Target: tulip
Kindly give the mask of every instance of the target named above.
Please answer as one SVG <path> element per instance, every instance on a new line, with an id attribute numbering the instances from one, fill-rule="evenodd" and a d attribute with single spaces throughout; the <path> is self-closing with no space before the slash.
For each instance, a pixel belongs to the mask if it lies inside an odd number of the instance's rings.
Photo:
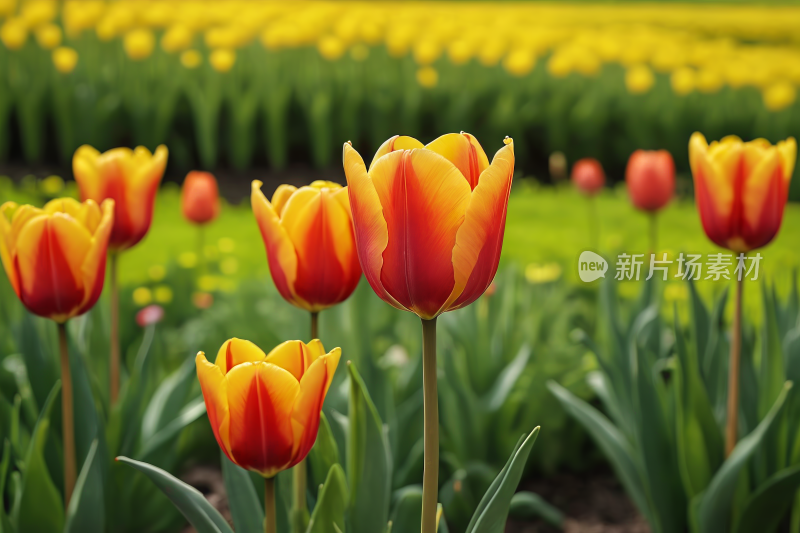
<path id="1" fill-rule="evenodd" d="M 225 342 L 219 351 L 215 363 L 210 363 L 201 351 L 196 358 L 197 371 L 213 432 L 220 447 L 228 458 L 240 467 L 256 472 L 265 478 L 267 518 L 265 529 L 268 533 L 276 532 L 274 506 L 274 475 L 303 461 L 313 445 L 317 436 L 322 406 L 342 352 L 338 347 L 326 354 L 320 340 L 313 340 L 307 344 L 300 341 L 286 341 L 267 354 L 251 342 L 234 338 Z"/>
<path id="2" fill-rule="evenodd" d="M 436 383 L 436 317 L 441 313 L 463 307 L 475 301 L 490 285 L 498 268 L 514 166 L 513 142 L 508 138 L 491 163 L 474 136 L 464 133 L 443 135 L 424 147 L 416 138 L 393 136 L 379 148 L 368 170 L 362 158 L 349 143 L 344 144 L 343 162 L 347 179 L 359 258 L 367 280 L 378 296 L 394 307 L 416 313 L 423 320 L 423 382 L 425 422 L 422 533 L 434 533 L 438 482 L 438 413 Z"/>
<path id="3" fill-rule="evenodd" d="M 183 216 L 190 222 L 200 225 L 213 221 L 219 213 L 219 194 L 216 178 L 209 172 L 193 171 L 188 173 L 183 185 L 181 199 Z"/>
<path id="4" fill-rule="evenodd" d="M 273 280 L 281 295 L 290 303 L 312 313 L 316 313 L 341 302 L 349 297 L 359 282 L 361 273 L 355 241 L 347 189 L 333 182 L 317 181 L 298 189 L 290 185 L 280 185 L 269 202 L 263 194 L 260 181 L 253 181 L 251 199 L 252 207 L 264 241 Z"/>
<path id="5" fill-rule="evenodd" d="M 675 169 L 673 159 L 670 153 L 665 150 L 651 151 L 637 150 L 630 156 L 626 170 L 626 183 L 631 200 L 635 207 L 650 214 L 650 249 L 654 254 L 657 250 L 657 224 L 656 213 L 670 201 L 674 193 L 675 185 Z"/>
<path id="6" fill-rule="evenodd" d="M 766 245 L 774 238 L 780 228 L 796 157 L 797 148 L 795 139 L 791 137 L 774 145 L 763 139 L 746 142 L 732 135 L 709 145 L 701 133 L 695 132 L 689 141 L 689 156 L 695 187 L 695 196 L 702 224 L 706 234 L 714 243 L 739 254 L 743 259 L 743 254 Z M 741 339 L 741 307 L 743 284 L 740 275 L 737 285 L 730 356 L 726 432 L 726 455 L 730 455 L 736 444 L 738 432 L 739 386 Z"/>
<path id="7" fill-rule="evenodd" d="M 75 153 L 73 159 L 73 171 L 82 198 L 99 202 L 107 198 L 115 199 L 114 223 L 109 243 L 110 250 L 111 315 L 110 394 L 112 404 L 116 402 L 119 390 L 119 365 L 120 353 L 118 328 L 119 320 L 119 293 L 117 283 L 117 253 L 135 245 L 145 236 L 151 225 L 155 196 L 167 162 L 167 148 L 161 144 L 152 155 L 144 146 L 132 150 L 125 148 L 116 148 L 101 154 L 91 146 L 83 145 Z"/>
<path id="8" fill-rule="evenodd" d="M 72 386 L 65 321 L 86 312 L 97 302 L 102 291 L 105 274 L 106 253 L 113 224 L 114 200 L 105 200 L 100 208 L 92 199 L 82 204 L 71 198 L 51 200 L 41 209 L 28 205 L 19 206 L 11 201 L 0 206 L 0 258 L 13 289 L 26 308 L 33 313 L 54 320 L 58 325 L 61 367 L 64 458 L 65 508 L 69 503 L 76 481 L 77 471 L 75 451 Z"/>
<path id="9" fill-rule="evenodd" d="M 593 158 L 584 158 L 575 163 L 572 170 L 571 178 L 577 189 L 589 199 L 588 218 L 590 242 L 590 247 L 597 250 L 599 243 L 599 218 L 595 199 L 595 195 L 600 192 L 605 183 L 605 175 L 600 162 Z"/>
<path id="10" fill-rule="evenodd" d="M 311 313 L 311 339 L 318 339 L 318 316 L 320 311 L 344 301 L 353 293 L 361 277 L 361 267 L 359 262 L 347 189 L 338 184 L 327 181 L 315 181 L 309 186 L 299 188 L 289 185 L 280 185 L 269 202 L 263 194 L 260 181 L 252 181 L 251 204 L 265 244 L 272 278 L 281 295 L 290 303 Z M 293 469 L 295 492 L 292 530 L 297 533 L 307 529 L 306 478 L 306 464 L 302 461 Z"/>

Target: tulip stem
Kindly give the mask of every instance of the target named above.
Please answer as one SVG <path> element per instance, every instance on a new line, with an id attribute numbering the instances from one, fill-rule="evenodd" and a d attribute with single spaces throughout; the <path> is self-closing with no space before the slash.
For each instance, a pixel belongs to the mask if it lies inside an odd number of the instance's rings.
<path id="1" fill-rule="evenodd" d="M 422 319 L 423 343 L 423 385 L 424 407 L 424 460 L 421 533 L 436 533 L 436 517 L 438 501 L 439 436 L 438 417 L 437 373 L 436 350 L 436 318 L 428 320 Z"/>
<path id="2" fill-rule="evenodd" d="M 311 312 L 311 340 L 315 339 L 319 339 L 318 320 L 319 322 L 319 312 Z"/>
<path id="3" fill-rule="evenodd" d="M 275 484 L 275 479 L 273 477 L 269 478 L 265 478 L 265 489 L 264 493 L 265 503 L 265 518 L 264 529 L 265 533 L 277 533 L 276 516 Z"/>
<path id="4" fill-rule="evenodd" d="M 65 323 L 58 323 L 58 330 L 61 368 L 62 396 L 62 427 L 64 462 L 64 492 L 65 510 L 70 502 L 76 481 L 77 475 L 75 448 L 74 420 L 72 384 L 66 328 Z"/>
<path id="5" fill-rule="evenodd" d="M 732 333 L 729 367 L 728 397 L 727 408 L 726 441 L 725 445 L 726 457 L 730 455 L 737 443 L 738 431 L 738 419 L 740 372 L 741 332 L 741 315 L 743 284 L 741 277 L 736 283 L 736 294 Z"/>
<path id="6" fill-rule="evenodd" d="M 118 398 L 120 382 L 120 353 L 119 330 L 119 298 L 118 275 L 118 252 L 114 251 L 109 254 L 110 260 L 110 269 L 111 311 L 110 355 L 109 368 L 109 378 L 110 402 L 112 406 L 116 404 Z"/>
<path id="7" fill-rule="evenodd" d="M 589 209 L 588 208 L 589 221 L 590 245 L 592 250 L 599 251 L 599 219 L 597 209 L 597 201 L 594 195 L 588 197 Z"/>
<path id="8" fill-rule="evenodd" d="M 650 238 L 649 246 L 651 254 L 657 254 L 658 236 L 657 213 L 654 212 L 649 214 Z"/>

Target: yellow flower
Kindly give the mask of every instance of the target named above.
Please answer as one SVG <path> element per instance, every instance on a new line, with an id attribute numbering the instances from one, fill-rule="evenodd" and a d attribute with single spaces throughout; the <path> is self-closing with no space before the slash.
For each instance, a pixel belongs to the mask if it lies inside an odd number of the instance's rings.
<path id="1" fill-rule="evenodd" d="M 145 59 L 152 54 L 155 44 L 155 38 L 152 32 L 146 29 L 135 29 L 126 34 L 124 40 L 124 48 L 126 53 L 130 59 L 137 61 Z"/>
<path id="2" fill-rule="evenodd" d="M 188 27 L 181 25 L 171 26 L 164 35 L 161 40 L 161 46 L 163 50 L 169 53 L 173 53 L 185 50 L 191 46 L 193 37 L 192 31 Z"/>
<path id="3" fill-rule="evenodd" d="M 695 90 L 695 71 L 692 69 L 685 66 L 674 71 L 671 76 L 670 79 L 671 86 L 673 91 L 680 96 L 684 96 Z"/>
<path id="4" fill-rule="evenodd" d="M 769 86 L 763 91 L 762 95 L 765 107 L 771 111 L 779 111 L 790 106 L 795 102 L 796 96 L 796 88 L 790 83 L 783 81 L 779 81 Z"/>
<path id="5" fill-rule="evenodd" d="M 57 71 L 63 74 L 68 74 L 72 72 L 76 66 L 79 58 L 77 51 L 72 48 L 63 46 L 55 49 L 52 53 L 52 60 Z"/>
<path id="6" fill-rule="evenodd" d="M 503 62 L 504 69 L 515 76 L 520 77 L 524 76 L 531 72 L 535 66 L 536 58 L 535 54 L 531 51 L 527 49 L 518 49 L 513 51 L 507 56 Z"/>
<path id="7" fill-rule="evenodd" d="M 154 288 L 153 294 L 155 301 L 159 303 L 166 304 L 170 303 L 173 298 L 173 293 L 172 289 L 168 286 L 164 285 L 160 285 Z"/>
<path id="8" fill-rule="evenodd" d="M 198 50 L 190 49 L 183 52 L 180 57 L 181 64 L 188 69 L 192 69 L 196 68 L 202 63 L 202 57 Z"/>
<path id="9" fill-rule="evenodd" d="M 417 81 L 421 87 L 428 88 L 428 89 L 436 87 L 438 83 L 438 72 L 433 67 L 427 66 L 419 69 L 416 74 Z"/>
<path id="10" fill-rule="evenodd" d="M 33 28 L 51 21 L 55 18 L 57 9 L 56 2 L 52 0 L 30 0 L 23 4 L 20 15 L 29 28 Z"/>
<path id="11" fill-rule="evenodd" d="M 150 289 L 146 287 L 139 287 L 133 291 L 132 298 L 134 303 L 138 306 L 142 307 L 152 302 L 153 298 L 152 293 Z"/>
<path id="12" fill-rule="evenodd" d="M 547 64 L 547 69 L 551 76 L 555 78 L 563 78 L 569 75 L 574 69 L 573 59 L 568 54 L 560 52 L 555 52 L 550 58 Z"/>
<path id="13" fill-rule="evenodd" d="M 447 49 L 448 57 L 453 64 L 458 65 L 466 64 L 472 58 L 475 51 L 472 42 L 466 39 L 459 39 L 452 42 Z"/>
<path id="14" fill-rule="evenodd" d="M 42 180 L 40 184 L 40 190 L 46 195 L 54 197 L 58 195 L 64 188 L 64 180 L 60 176 L 52 175 Z"/>
<path id="15" fill-rule="evenodd" d="M 715 70 L 708 69 L 702 69 L 698 72 L 696 80 L 696 86 L 699 91 L 704 93 L 711 94 L 718 92 L 723 87 L 724 83 L 722 75 Z"/>
<path id="16" fill-rule="evenodd" d="M 431 64 L 437 60 L 442 54 L 442 47 L 438 42 L 431 40 L 422 40 L 415 45 L 413 51 L 414 58 L 417 63 L 422 66 L 426 66 Z"/>
<path id="17" fill-rule="evenodd" d="M 62 41 L 62 32 L 60 27 L 54 24 L 45 24 L 38 28 L 35 33 L 36 39 L 40 47 L 47 50 L 51 50 L 59 46 Z"/>
<path id="18" fill-rule="evenodd" d="M 528 282 L 532 284 L 537 284 L 553 282 L 560 278 L 562 271 L 561 266 L 557 263 L 549 263 L 542 265 L 535 263 L 527 264 L 525 271 L 525 276 Z"/>
<path id="19" fill-rule="evenodd" d="M 236 61 L 236 51 L 229 49 L 215 49 L 211 54 L 209 58 L 209 62 L 216 71 L 221 73 L 225 73 L 231 70 Z"/>
<path id="20" fill-rule="evenodd" d="M 9 16 L 16 12 L 16 0 L 0 0 L 0 16 Z"/>
<path id="21" fill-rule="evenodd" d="M 339 59 L 345 53 L 345 45 L 343 41 L 337 37 L 332 35 L 327 35 L 318 41 L 317 48 L 322 57 L 330 61 Z"/>
<path id="22" fill-rule="evenodd" d="M 642 94 L 648 92 L 654 84 L 655 78 L 651 69 L 645 65 L 639 65 L 631 66 L 626 72 L 625 77 L 625 84 L 628 91 L 632 94 Z"/>
<path id="23" fill-rule="evenodd" d="M 28 36 L 28 30 L 26 24 L 20 18 L 10 18 L 0 28 L 0 39 L 9 50 L 18 50 L 24 46 Z"/>

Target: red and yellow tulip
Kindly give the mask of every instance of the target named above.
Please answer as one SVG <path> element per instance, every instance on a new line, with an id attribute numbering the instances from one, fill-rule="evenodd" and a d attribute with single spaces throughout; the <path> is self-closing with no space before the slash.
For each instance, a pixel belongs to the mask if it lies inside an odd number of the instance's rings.
<path id="1" fill-rule="evenodd" d="M 318 339 L 306 344 L 300 341 L 288 341 L 276 347 L 268 354 L 249 341 L 234 338 L 225 342 L 219 351 L 215 363 L 210 363 L 201 351 L 196 358 L 196 366 L 211 425 L 218 444 L 230 460 L 239 466 L 269 478 L 295 465 L 304 459 L 315 442 L 319 425 L 321 408 L 340 358 L 341 350 L 337 347 L 327 354 Z"/>
<path id="2" fill-rule="evenodd" d="M 424 319 L 431 319 L 444 312 L 466 306 L 477 299 L 492 282 L 499 262 L 514 166 L 513 141 L 507 139 L 490 164 L 484 151 L 472 134 L 446 134 L 425 146 L 413 137 L 393 136 L 379 148 L 368 170 L 358 152 L 348 143 L 344 145 L 344 167 L 347 178 L 359 256 L 367 279 L 378 296 L 395 307 L 413 312 Z"/>
<path id="3" fill-rule="evenodd" d="M 252 185 L 251 204 L 266 247 L 272 277 L 281 295 L 289 302 L 313 313 L 340 303 L 349 297 L 359 282 L 361 273 L 356 247 L 347 189 L 338 184 L 327 181 L 316 181 L 299 189 L 290 185 L 280 185 L 269 202 L 263 194 L 260 181 L 254 181 Z"/>
<path id="4" fill-rule="evenodd" d="M 91 200 L 81 203 L 69 198 L 51 200 L 42 208 L 8 202 L 0 206 L 0 257 L 13 289 L 24 305 L 33 313 L 62 323 L 89 310 L 98 300 L 104 284 L 107 248 L 113 224 L 114 200 L 104 201 L 101 207 Z"/>
<path id="5" fill-rule="evenodd" d="M 192 171 L 187 174 L 182 187 L 181 203 L 183 216 L 190 222 L 200 225 L 213 221 L 219 213 L 219 192 L 216 178 L 210 172 Z"/>
<path id="6" fill-rule="evenodd" d="M 738 253 L 742 253 L 765 246 L 775 237 L 780 228 L 796 157 L 797 147 L 795 139 L 791 137 L 774 145 L 763 139 L 745 142 L 734 136 L 726 137 L 709 145 L 703 135 L 697 132 L 692 135 L 689 145 L 690 164 L 694 178 L 696 200 L 702 223 L 707 236 L 716 244 Z"/>
<path id="7" fill-rule="evenodd" d="M 98 203 L 108 198 L 115 200 L 115 218 L 109 246 L 113 251 L 120 251 L 135 246 L 145 235 L 151 226 L 155 196 L 166 166 L 168 153 L 167 148 L 161 144 L 153 154 L 141 145 L 133 150 L 126 148 L 117 148 L 101 153 L 92 147 L 85 144 L 77 150 L 73 158 L 73 171 L 83 200 L 91 199 Z"/>

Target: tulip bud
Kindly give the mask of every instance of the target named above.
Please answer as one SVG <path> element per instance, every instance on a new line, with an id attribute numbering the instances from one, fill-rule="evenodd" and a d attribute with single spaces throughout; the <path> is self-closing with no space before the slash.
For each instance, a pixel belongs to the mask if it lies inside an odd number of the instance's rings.
<path id="1" fill-rule="evenodd" d="M 655 212 L 664 207 L 671 199 L 674 193 L 675 185 L 675 171 L 673 159 L 670 153 L 665 150 L 652 151 L 636 150 L 629 159 L 626 171 L 626 183 L 631 200 L 635 207 L 644 211 Z"/>
<path id="2" fill-rule="evenodd" d="M 62 323 L 89 310 L 100 296 L 104 282 L 107 248 L 114 218 L 114 200 L 104 201 L 101 208 L 91 199 L 82 204 L 71 198 L 61 198 L 49 202 L 41 209 L 28 205 L 19 206 L 11 201 L 0 206 L 0 257 L 13 289 L 26 308 L 33 313 Z"/>
<path id="3" fill-rule="evenodd" d="M 602 166 L 599 161 L 593 158 L 585 158 L 576 162 L 573 167 L 571 178 L 578 190 L 585 195 L 592 196 L 596 194 L 601 190 L 605 183 L 605 175 Z"/>
<path id="4" fill-rule="evenodd" d="M 152 54 L 155 44 L 155 37 L 151 31 L 144 29 L 135 29 L 126 34 L 124 40 L 124 49 L 129 58 L 135 61 L 139 61 L 147 58 Z"/>
<path id="5" fill-rule="evenodd" d="M 307 456 L 317 437 L 321 408 L 337 367 L 341 352 L 338 347 L 326 354 L 321 341 L 313 340 L 307 344 L 300 341 L 287 341 L 266 354 L 251 342 L 234 338 L 225 342 L 219 351 L 214 364 L 208 361 L 203 352 L 198 353 L 196 360 L 197 372 L 207 409 L 209 422 L 219 446 L 230 460 L 239 466 L 268 478 L 299 463 Z"/>
<path id="6" fill-rule="evenodd" d="M 57 71 L 63 74 L 70 74 L 75 68 L 79 59 L 77 51 L 69 47 L 57 47 L 52 54 L 52 60 Z"/>
<path id="7" fill-rule="evenodd" d="M 236 61 L 236 51 L 229 49 L 215 49 L 209 57 L 209 62 L 214 70 L 221 73 L 226 73 L 232 69 Z"/>
<path id="8" fill-rule="evenodd" d="M 216 178 L 209 172 L 193 171 L 188 173 L 183 185 L 181 200 L 183 216 L 190 222 L 197 224 L 205 224 L 215 219 L 219 212 L 219 196 Z"/>
<path id="9" fill-rule="evenodd" d="M 704 136 L 698 132 L 692 135 L 689 145 L 689 157 L 694 181 L 696 202 L 704 229 L 709 239 L 718 245 L 738 253 L 745 253 L 764 246 L 772 240 L 780 229 L 796 158 L 797 147 L 795 139 L 791 137 L 774 145 L 762 138 L 746 143 L 734 136 L 729 136 L 708 145 Z"/>

